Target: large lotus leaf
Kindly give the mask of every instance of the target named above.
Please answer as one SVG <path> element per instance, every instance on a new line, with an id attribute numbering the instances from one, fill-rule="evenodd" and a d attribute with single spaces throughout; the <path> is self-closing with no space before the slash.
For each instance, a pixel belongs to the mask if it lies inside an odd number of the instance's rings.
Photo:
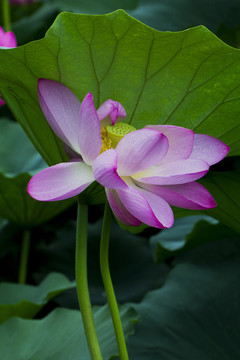
<path id="1" fill-rule="evenodd" d="M 141 322 L 136 325 L 135 334 L 130 340 L 130 359 L 135 360 L 208 360 L 239 359 L 240 354 L 239 331 L 239 304 L 240 290 L 239 286 L 240 268 L 239 264 L 240 258 L 240 240 L 228 238 L 214 243 L 208 244 L 187 254 L 182 258 L 169 274 L 163 287 L 148 294 L 141 303 L 134 306 L 141 317 Z"/>
<path id="2" fill-rule="evenodd" d="M 77 360 L 82 359 L 87 360 L 91 359 L 89 354 L 82 321 L 80 311 L 58 308 L 45 318 L 40 320 L 27 320 L 16 318 L 11 319 L 5 323 L 0 328 L 0 341 L 1 355 L 4 360 L 16 360 L 29 359 L 40 360 L 44 359 L 59 360 L 67 360 L 65 359 Z M 118 353 L 112 322 L 107 306 L 94 309 L 94 319 L 104 360 L 115 358 Z M 120 314 L 122 321 L 124 332 L 126 337 L 134 333 L 134 327 L 133 323 L 138 320 L 138 316 L 135 310 L 127 304 L 120 308 Z"/>
<path id="3" fill-rule="evenodd" d="M 239 135 L 239 91 L 240 51 L 224 44 L 204 27 L 201 26 L 176 33 L 162 32 L 152 29 L 129 16 L 122 9 L 110 14 L 100 16 L 65 13 L 60 14 L 44 39 L 13 49 L 0 50 L 0 87 L 10 108 L 48 164 L 52 164 L 66 159 L 61 144 L 48 125 L 39 106 L 37 96 L 37 79 L 43 77 L 60 81 L 70 87 L 81 101 L 88 91 L 93 92 L 96 108 L 109 97 L 122 103 L 128 114 L 127 121 L 139 129 L 147 124 L 171 124 L 178 125 L 215 136 L 231 145 L 231 154 L 240 154 Z"/>
<path id="4" fill-rule="evenodd" d="M 150 242 L 153 249 L 155 260 L 158 262 L 170 257 L 180 255 L 178 254 L 184 253 L 196 247 L 201 246 L 207 243 L 220 240 L 229 236 L 235 236 L 238 234 L 232 230 L 221 223 L 220 223 L 213 218 L 203 215 L 197 215 L 193 216 L 187 216 L 176 220 L 172 228 L 163 230 L 150 238 Z"/>
<path id="5" fill-rule="evenodd" d="M 41 157 L 27 137 L 21 128 L 18 123 L 13 122 L 6 119 L 1 119 L 0 122 L 0 216 L 10 220 L 24 227 L 32 227 L 38 225 L 61 212 L 73 202 L 73 200 L 63 201 L 59 203 L 39 202 L 31 198 L 27 192 L 27 185 L 30 180 L 33 173 L 47 166 Z"/>
<path id="6" fill-rule="evenodd" d="M 75 282 L 70 282 L 64 275 L 57 273 L 50 273 L 44 280 L 41 284 L 37 286 L 21 284 L 9 283 L 0 283 L 0 324 L 12 317 L 17 316 L 24 318 L 33 318 L 42 308 L 46 303 L 54 297 L 62 292 L 75 286 Z"/>

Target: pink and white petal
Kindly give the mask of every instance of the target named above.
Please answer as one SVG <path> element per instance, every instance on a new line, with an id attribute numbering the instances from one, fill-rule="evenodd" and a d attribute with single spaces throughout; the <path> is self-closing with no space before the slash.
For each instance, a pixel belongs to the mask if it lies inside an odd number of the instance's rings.
<path id="1" fill-rule="evenodd" d="M 187 159 L 183 160 L 180 160 L 176 162 L 170 162 L 170 163 L 152 167 L 131 177 L 144 183 L 156 185 L 171 185 L 182 184 L 194 181 L 202 177 L 207 173 L 209 169 L 209 165 L 205 161 L 192 159 Z"/>
<path id="2" fill-rule="evenodd" d="M 140 129 L 127 134 L 121 139 L 116 148 L 118 155 L 118 172 L 120 176 L 129 176 L 135 174 L 148 168 L 154 165 L 159 163 L 165 156 L 168 150 L 168 141 L 166 137 L 161 133 L 155 130 L 151 129 Z"/>
<path id="3" fill-rule="evenodd" d="M 77 195 L 87 188 L 95 179 L 94 179 L 91 167 L 82 162 L 70 162 L 66 163 L 61 163 L 48 168 L 41 171 L 32 177 L 28 185 L 28 192 L 30 196 L 37 200 L 44 201 L 53 201 L 66 199 Z"/>
<path id="4" fill-rule="evenodd" d="M 101 105 L 97 111 L 97 114 L 101 122 L 101 126 L 105 126 L 109 124 L 110 124 L 114 125 L 116 121 L 117 122 L 123 121 L 126 117 L 127 115 L 125 110 L 123 106 L 119 103 L 110 99 L 108 99 Z M 106 124 L 104 120 L 104 119 L 108 120 L 107 121 Z M 103 122 L 103 120 L 104 121 L 104 125 Z"/>
<path id="5" fill-rule="evenodd" d="M 147 200 L 154 214 L 163 228 L 169 228 L 173 225 L 174 221 L 174 217 L 173 212 L 171 208 L 167 202 L 162 198 L 153 193 L 150 192 L 143 189 L 140 189 Z"/>
<path id="6" fill-rule="evenodd" d="M 145 184 L 138 182 L 136 183 L 144 189 L 149 191 L 164 199 L 168 203 L 173 206 L 187 209 L 198 210 L 208 209 L 216 207 L 216 202 L 206 188 L 202 185 L 196 182 L 187 183 L 185 184 L 165 186 L 161 186 Z"/>
<path id="7" fill-rule="evenodd" d="M 17 47 L 17 43 L 16 38 L 13 32 L 9 31 L 10 32 L 6 32 L 4 38 L 2 39 L 3 41 L 3 45 L 1 46 L 4 46 L 8 48 L 13 48 Z"/>
<path id="8" fill-rule="evenodd" d="M 117 171 L 117 163 L 118 155 L 115 149 L 109 149 L 98 156 L 95 160 L 93 164 L 93 173 L 96 180 L 98 182 L 105 187 L 112 189 L 123 189 L 128 187 L 118 174 Z"/>
<path id="9" fill-rule="evenodd" d="M 99 120 L 93 101 L 93 97 L 91 93 L 88 93 L 83 100 L 80 108 L 79 119 L 79 135 L 78 140 L 79 142 L 80 152 L 84 160 L 87 164 L 91 165 L 95 159 L 99 154 L 102 146 L 100 124 Z"/>
<path id="10" fill-rule="evenodd" d="M 117 193 L 121 201 L 128 211 L 135 217 L 142 222 L 148 225 L 153 227 L 160 228 L 170 227 L 173 222 L 173 217 L 172 212 L 169 205 L 162 199 L 153 194 L 145 192 L 136 188 L 131 187 L 125 190 L 117 190 Z M 164 216 L 164 210 L 167 213 Z"/>
<path id="11" fill-rule="evenodd" d="M 195 134 L 194 137 L 194 143 L 193 150 L 190 156 L 190 158 L 195 159 L 200 159 L 205 161 L 210 165 L 212 165 L 220 161 L 226 156 L 229 151 L 229 147 L 225 143 L 218 139 L 214 137 L 208 135 L 200 134 Z"/>
<path id="12" fill-rule="evenodd" d="M 111 208 L 115 216 L 124 224 L 128 226 L 137 226 L 141 225 L 141 221 L 134 217 L 126 208 L 120 200 L 116 191 L 117 190 L 106 189 L 106 194 Z"/>
<path id="13" fill-rule="evenodd" d="M 167 153 L 162 162 L 181 160 L 179 159 L 187 159 L 190 155 L 192 151 L 193 147 L 194 139 L 194 132 L 188 129 L 181 127 L 169 125 L 149 125 L 145 127 L 159 131 L 164 134 L 167 138 L 169 143 L 169 148 Z"/>
<path id="14" fill-rule="evenodd" d="M 59 82 L 47 79 L 39 79 L 38 84 L 38 92 L 39 102 L 42 110 L 49 124 L 58 137 L 62 139 L 65 143 L 75 151 L 79 153 L 78 137 L 79 131 L 79 126 L 78 122 L 79 116 L 79 112 L 81 103 L 69 88 Z"/>

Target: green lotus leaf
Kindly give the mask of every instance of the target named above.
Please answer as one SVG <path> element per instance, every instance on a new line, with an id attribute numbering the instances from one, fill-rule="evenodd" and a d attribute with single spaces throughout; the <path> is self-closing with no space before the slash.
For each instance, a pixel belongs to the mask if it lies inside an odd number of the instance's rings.
<path id="1" fill-rule="evenodd" d="M 163 287 L 147 294 L 142 303 L 134 305 L 141 318 L 141 322 L 136 324 L 134 336 L 130 338 L 130 358 L 134 360 L 177 360 L 181 359 L 188 360 L 238 359 L 240 354 L 239 333 L 239 301 L 240 291 L 238 286 L 240 271 L 239 263 L 240 259 L 240 245 L 239 238 L 228 237 L 220 241 L 203 246 L 190 252 L 179 259 L 167 277 Z"/>
<path id="2" fill-rule="evenodd" d="M 87 345 L 82 321 L 80 311 L 58 308 L 42 320 L 28 320 L 16 318 L 11 319 L 5 323 L 0 328 L 0 340 L 1 356 L 6 360 L 20 360 L 26 358 L 60 360 L 64 360 L 68 359 L 77 360 L 82 359 L 87 360 L 91 359 Z M 95 308 L 94 313 L 95 323 L 104 360 L 105 359 L 116 358 L 118 353 L 111 317 L 107 306 Z M 126 338 L 134 333 L 134 327 L 133 323 L 138 320 L 138 316 L 135 310 L 129 305 L 125 305 L 119 309 Z"/>
<path id="3" fill-rule="evenodd" d="M 9 283 L 4 282 L 0 284 L 0 323 L 4 322 L 10 318 L 16 316 L 24 318 L 33 318 L 42 308 L 50 300 L 57 295 L 68 289 L 75 287 L 75 282 L 71 282 L 63 275 L 59 273 L 50 273 L 41 283 L 41 284 L 37 286 L 21 284 Z"/>
<path id="4" fill-rule="evenodd" d="M 150 242 L 153 249 L 154 255 L 156 262 L 160 262 L 170 257 L 185 253 L 191 249 L 201 246 L 207 243 L 221 240 L 229 236 L 237 236 L 237 233 L 211 217 L 204 215 L 197 215 L 193 216 L 188 216 L 176 219 L 172 228 L 163 230 L 150 238 Z"/>

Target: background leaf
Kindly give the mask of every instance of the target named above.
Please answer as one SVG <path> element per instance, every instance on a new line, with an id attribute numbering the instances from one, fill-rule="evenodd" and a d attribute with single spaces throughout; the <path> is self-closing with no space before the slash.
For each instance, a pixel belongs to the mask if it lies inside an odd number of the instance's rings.
<path id="1" fill-rule="evenodd" d="M 237 15 L 240 10 L 240 5 L 238 0 L 229 0 L 226 4 L 225 0 L 203 0 L 199 2 L 188 0 L 147 0 L 149 1 L 140 0 L 137 8 L 129 12 L 129 14 L 150 26 L 163 31 L 177 31 L 197 25 L 204 25 L 212 31 L 216 31 L 221 23 L 229 27 L 235 26 L 239 24 L 239 18 Z"/>
<path id="2" fill-rule="evenodd" d="M 201 215 L 196 215 L 194 216 L 187 216 L 176 220 L 172 228 L 163 230 L 149 239 L 154 253 L 155 260 L 158 262 L 162 261 L 170 257 L 177 256 L 180 254 L 185 253 L 192 249 L 206 244 L 207 243 L 221 240 L 229 236 L 237 236 L 237 233 L 209 216 Z"/>
<path id="3" fill-rule="evenodd" d="M 13 122 L 6 119 L 1 119 L 0 124 L 0 156 L 1 160 L 0 165 L 0 216 L 10 220 L 25 228 L 33 227 L 44 222 L 62 211 L 74 202 L 74 198 L 60 203 L 39 202 L 30 197 L 27 192 L 27 185 L 30 180 L 33 173 L 47 167 L 47 165 L 36 150 L 18 123 Z"/>
<path id="4" fill-rule="evenodd" d="M 57 6 L 60 11 L 70 11 L 78 13 L 89 14 L 102 14 L 110 12 L 119 9 L 134 9 L 138 6 L 139 0 L 116 0 L 113 2 L 110 0 L 103 0 L 100 2 L 97 0 L 93 0 L 89 1 L 85 0 L 51 0 L 51 3 L 56 4 L 56 8 Z"/>
<path id="5" fill-rule="evenodd" d="M 6 283 L 4 282 L 0 283 L 0 324 L 12 317 L 17 316 L 24 318 L 33 318 L 42 308 L 51 299 L 62 292 L 70 288 L 75 287 L 75 283 L 69 281 L 64 275 L 56 273 L 50 273 L 39 286 L 17 284 L 13 283 Z"/>
<path id="6" fill-rule="evenodd" d="M 65 359 L 78 360 L 81 358 L 85 360 L 90 360 L 89 352 L 86 341 L 80 312 L 76 310 L 69 310 L 60 308 L 55 310 L 45 318 L 41 320 L 27 320 L 15 318 L 11 319 L 0 327 L 0 343 L 1 353 L 5 360 L 20 360 L 24 357 L 29 359 L 40 360 L 44 359 L 59 360 L 67 360 Z M 110 359 L 114 355 L 118 354 L 112 322 L 107 306 L 95 309 L 94 314 L 95 323 L 104 360 Z M 133 323 L 138 320 L 138 316 L 135 310 L 126 304 L 120 310 L 123 327 L 126 337 L 134 333 L 134 329 Z"/>
<path id="7" fill-rule="evenodd" d="M 146 292 L 159 286 L 162 282 L 168 271 L 168 266 L 165 264 L 154 264 L 150 246 L 147 239 L 142 236 L 135 236 L 123 230 L 115 223 L 113 223 L 111 233 L 109 257 L 111 275 L 117 299 L 120 304 L 129 301 L 140 301 Z M 37 259 L 33 265 L 32 271 L 37 281 L 45 276 L 51 270 L 62 272 L 71 279 L 75 278 L 74 268 L 75 250 L 75 222 L 71 222 L 64 226 L 64 228 L 59 227 L 57 233 L 51 235 L 51 240 L 41 244 L 41 239 L 38 240 L 39 245 L 36 249 Z M 89 224 L 88 233 L 88 276 L 91 299 L 93 304 L 106 304 L 106 296 L 101 277 L 99 261 L 99 249 L 102 221 L 98 221 L 94 224 Z M 70 306 L 78 309 L 78 303 L 75 290 L 62 294 L 57 300 L 61 306 Z"/>
<path id="8" fill-rule="evenodd" d="M 238 359 L 240 354 L 239 337 L 239 301 L 240 293 L 238 285 L 240 273 L 239 261 L 240 257 L 240 244 L 239 239 L 229 238 L 216 243 L 208 244 L 189 253 L 178 260 L 177 264 L 169 274 L 163 287 L 146 295 L 145 299 L 141 303 L 134 306 L 141 316 L 141 323 L 136 325 L 136 333 L 130 340 L 130 357 L 134 360 L 155 360 L 159 359 L 168 360 L 197 360 Z"/>

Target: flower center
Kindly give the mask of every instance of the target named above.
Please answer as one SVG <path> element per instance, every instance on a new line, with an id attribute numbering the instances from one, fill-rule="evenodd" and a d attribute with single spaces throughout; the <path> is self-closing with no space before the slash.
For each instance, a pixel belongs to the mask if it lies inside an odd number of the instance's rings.
<path id="1" fill-rule="evenodd" d="M 119 123 L 115 123 L 112 127 L 112 125 L 108 125 L 106 129 L 107 131 L 108 138 L 110 139 L 112 144 L 112 148 L 115 148 L 121 139 L 127 134 L 131 132 L 136 130 L 134 127 L 126 123 L 120 122 Z"/>
<path id="2" fill-rule="evenodd" d="M 101 135 L 102 147 L 100 153 L 100 154 L 107 150 L 112 148 L 112 142 L 108 137 L 107 131 L 106 127 L 101 127 Z"/>
<path id="3" fill-rule="evenodd" d="M 125 123 L 119 122 L 120 123 L 116 123 L 113 125 L 107 125 L 107 127 L 101 127 L 101 133 L 102 147 L 100 153 L 100 154 L 107 150 L 112 148 L 116 148 L 117 145 L 122 138 L 127 134 L 131 132 L 137 130 L 132 126 L 130 125 Z"/>

